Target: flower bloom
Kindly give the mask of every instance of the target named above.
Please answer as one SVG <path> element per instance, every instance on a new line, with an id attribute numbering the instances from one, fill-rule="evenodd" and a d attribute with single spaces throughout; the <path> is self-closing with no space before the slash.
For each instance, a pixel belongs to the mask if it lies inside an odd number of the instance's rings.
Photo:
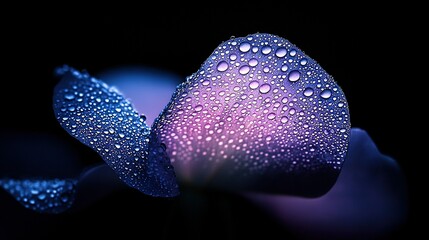
<path id="1" fill-rule="evenodd" d="M 179 85 L 168 103 L 149 128 L 147 116 L 140 114 L 127 98 L 114 87 L 110 87 L 104 82 L 67 66 L 58 69 L 56 73 L 62 77 L 54 92 L 54 110 L 58 121 L 69 134 L 96 151 L 126 184 L 148 195 L 159 197 L 173 197 L 179 194 L 179 183 L 239 192 L 276 214 L 288 226 L 296 226 L 299 230 L 310 224 L 315 234 L 322 233 L 334 236 L 331 231 L 336 223 L 343 223 L 342 229 L 345 235 L 353 233 L 351 225 L 363 223 L 373 215 L 390 227 L 402 220 L 407 208 L 401 208 L 393 216 L 386 213 L 405 204 L 404 191 L 401 179 L 396 182 L 390 177 L 400 175 L 392 162 L 380 155 L 372 142 L 362 131 L 355 129 L 351 131 L 347 101 L 340 87 L 316 62 L 287 40 L 274 35 L 258 33 L 244 37 L 231 39 L 220 44 L 198 70 Z M 354 172 L 357 168 L 369 175 L 373 170 L 371 159 L 387 168 L 386 183 L 369 187 L 370 183 L 359 178 Z M 29 184 L 18 184 L 11 180 L 0 182 L 3 187 L 13 194 L 28 195 L 34 190 Z M 384 208 L 374 207 L 374 214 L 361 214 L 366 205 L 355 200 L 368 193 L 367 204 L 377 203 L 378 198 L 387 201 Z M 83 182 L 104 171 L 100 168 L 82 175 L 79 182 Z M 378 191 L 393 184 L 400 186 L 398 191 Z M 401 196 L 397 202 L 388 202 L 393 196 Z M 143 86 L 140 94 L 149 93 Z M 388 227 L 375 225 L 376 230 Z M 130 87 L 125 94 L 136 88 Z"/>

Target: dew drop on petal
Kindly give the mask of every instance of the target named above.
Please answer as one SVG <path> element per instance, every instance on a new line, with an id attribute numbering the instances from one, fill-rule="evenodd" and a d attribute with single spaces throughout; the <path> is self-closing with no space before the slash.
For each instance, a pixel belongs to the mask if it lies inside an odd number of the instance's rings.
<path id="1" fill-rule="evenodd" d="M 227 62 L 226 61 L 222 61 L 220 62 L 219 62 L 217 66 L 217 70 L 220 72 L 223 72 L 227 70 L 228 68 L 229 67 Z"/>
<path id="2" fill-rule="evenodd" d="M 294 82 L 298 81 L 300 79 L 300 75 L 301 75 L 299 71 L 298 70 L 294 70 L 290 72 L 288 77 L 289 81 Z"/>
<path id="3" fill-rule="evenodd" d="M 323 90 L 320 94 L 321 98 L 326 99 L 330 98 L 332 94 L 331 90 L 330 89 L 327 89 Z"/>
<path id="4" fill-rule="evenodd" d="M 268 84 L 262 84 L 259 89 L 260 93 L 265 94 L 269 92 L 271 88 L 272 87 Z"/>

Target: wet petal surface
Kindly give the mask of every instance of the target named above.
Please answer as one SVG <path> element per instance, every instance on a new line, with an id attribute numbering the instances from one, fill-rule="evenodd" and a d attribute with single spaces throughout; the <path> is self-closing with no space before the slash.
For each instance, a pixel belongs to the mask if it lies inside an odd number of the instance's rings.
<path id="1" fill-rule="evenodd" d="M 145 122 L 145 117 L 138 114 L 129 101 L 124 98 L 114 87 L 110 87 L 103 82 L 92 77 L 85 73 L 81 73 L 69 67 L 58 68 L 57 73 L 63 76 L 54 93 L 54 109 L 57 119 L 63 128 L 70 134 L 86 145 L 97 151 L 106 163 L 113 168 L 120 178 L 130 186 L 152 196 L 172 197 L 178 195 L 178 188 L 173 170 L 168 157 L 155 134 L 151 134 L 150 129 Z"/>
<path id="2" fill-rule="evenodd" d="M 27 208 L 42 213 L 60 213 L 65 211 L 70 208 L 74 200 L 76 191 L 75 188 L 76 180 L 68 179 L 62 180 L 58 179 L 40 180 L 28 180 L 4 179 L 0 181 L 0 186 L 9 193 L 20 203 Z"/>
<path id="3" fill-rule="evenodd" d="M 349 140 L 350 126 L 348 107 L 344 94 L 335 82 L 316 62 L 287 40 L 277 36 L 268 34 L 255 34 L 244 37 L 231 39 L 220 44 L 196 73 L 188 77 L 187 81 L 179 86 L 168 106 L 155 122 L 153 127 L 167 147 L 167 151 L 180 178 L 193 183 L 236 190 L 251 190 L 313 196 L 323 194 L 331 187 L 339 173 L 345 157 Z"/>

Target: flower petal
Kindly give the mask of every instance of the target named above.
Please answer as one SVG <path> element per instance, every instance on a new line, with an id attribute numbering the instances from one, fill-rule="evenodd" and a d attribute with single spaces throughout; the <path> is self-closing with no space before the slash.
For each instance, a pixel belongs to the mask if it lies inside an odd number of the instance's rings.
<path id="1" fill-rule="evenodd" d="M 172 94 L 175 90 L 177 85 L 182 82 L 182 78 L 166 71 L 162 71 L 154 68 L 138 67 L 124 67 L 111 69 L 98 74 L 103 81 L 110 85 L 117 87 L 125 97 L 131 99 L 135 108 L 139 112 L 144 112 L 147 124 L 151 125 L 155 119 L 160 113 L 163 108 L 167 105 L 171 98 Z"/>
<path id="2" fill-rule="evenodd" d="M 155 133 L 151 134 L 150 129 L 134 109 L 130 102 L 123 97 L 115 88 L 110 87 L 103 82 L 92 77 L 85 73 L 81 73 L 66 66 L 57 70 L 58 74 L 63 75 L 62 79 L 55 89 L 54 96 L 54 108 L 55 114 L 62 127 L 70 134 L 86 145 L 97 151 L 106 163 L 113 168 L 120 178 L 130 186 L 139 190 L 146 194 L 154 196 L 170 197 L 178 195 L 178 188 L 173 169 L 165 152 Z"/>
<path id="3" fill-rule="evenodd" d="M 70 179 L 60 179 L 38 180 L 3 179 L 0 182 L 0 186 L 8 192 L 19 202 L 25 207 L 41 213 L 60 213 L 70 208 L 74 200 L 75 194 L 75 188 L 76 180 Z"/>
<path id="4" fill-rule="evenodd" d="M 351 140 L 348 154 L 342 171 L 336 183 L 328 193 L 316 199 L 307 199 L 295 197 L 276 195 L 250 194 L 246 195 L 257 204 L 266 209 L 279 219 L 294 232 L 313 238 L 368 239 L 378 238 L 390 233 L 404 222 L 408 209 L 406 188 L 404 177 L 397 163 L 391 158 L 381 154 L 374 143 L 365 131 L 358 129 L 352 129 Z"/>
<path id="5" fill-rule="evenodd" d="M 220 44 L 196 73 L 188 77 L 187 81 L 179 86 L 168 106 L 152 126 L 165 144 L 179 178 L 198 184 L 236 190 L 246 190 L 285 193 L 309 196 L 316 196 L 325 193 L 335 182 L 344 160 L 349 140 L 350 126 L 348 107 L 344 94 L 334 81 L 316 62 L 287 40 L 277 36 L 268 34 L 254 34 L 246 37 L 234 38 Z"/>

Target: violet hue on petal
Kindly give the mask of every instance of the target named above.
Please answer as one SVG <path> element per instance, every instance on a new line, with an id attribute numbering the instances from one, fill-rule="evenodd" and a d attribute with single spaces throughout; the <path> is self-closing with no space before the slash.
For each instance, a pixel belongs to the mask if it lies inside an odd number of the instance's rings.
<path id="1" fill-rule="evenodd" d="M 405 221 L 408 209 L 405 180 L 403 175 L 394 159 L 381 154 L 374 143 L 365 131 L 358 129 L 352 129 L 350 146 L 344 166 L 336 183 L 328 193 L 318 198 L 312 199 L 278 195 L 248 194 L 247 197 L 276 216 L 292 231 L 311 238 L 315 237 L 325 239 L 335 238 L 348 239 L 365 239 L 386 236 Z"/>
<path id="2" fill-rule="evenodd" d="M 57 119 L 63 128 L 70 134 L 86 145 L 97 151 L 106 163 L 113 168 L 120 178 L 128 185 L 152 196 L 171 197 L 179 194 L 174 172 L 167 154 L 159 150 L 164 149 L 158 140 L 156 134 L 151 134 L 150 129 L 128 101 L 114 88 L 95 78 L 66 66 L 57 70 L 58 74 L 62 75 L 62 79 L 54 89 L 54 109 Z"/>
<path id="3" fill-rule="evenodd" d="M 167 147 L 167 151 L 180 179 L 194 184 L 236 190 L 264 191 L 307 196 L 317 196 L 326 192 L 335 182 L 345 158 L 350 134 L 350 125 L 348 107 L 344 94 L 334 80 L 316 62 L 287 40 L 274 35 L 257 33 L 246 37 L 234 38 L 220 44 L 197 72 L 188 77 L 178 88 L 170 102 L 155 122 L 153 128 Z"/>
<path id="4" fill-rule="evenodd" d="M 177 85 L 182 82 L 182 78 L 166 71 L 150 68 L 133 66 L 135 67 L 124 67 L 116 68 L 104 71 L 97 75 L 106 83 L 119 89 L 125 98 L 131 99 L 133 105 L 138 112 L 144 112 L 147 124 L 151 125 L 163 108 L 167 105 L 171 98 L 172 94 L 175 90 Z"/>

